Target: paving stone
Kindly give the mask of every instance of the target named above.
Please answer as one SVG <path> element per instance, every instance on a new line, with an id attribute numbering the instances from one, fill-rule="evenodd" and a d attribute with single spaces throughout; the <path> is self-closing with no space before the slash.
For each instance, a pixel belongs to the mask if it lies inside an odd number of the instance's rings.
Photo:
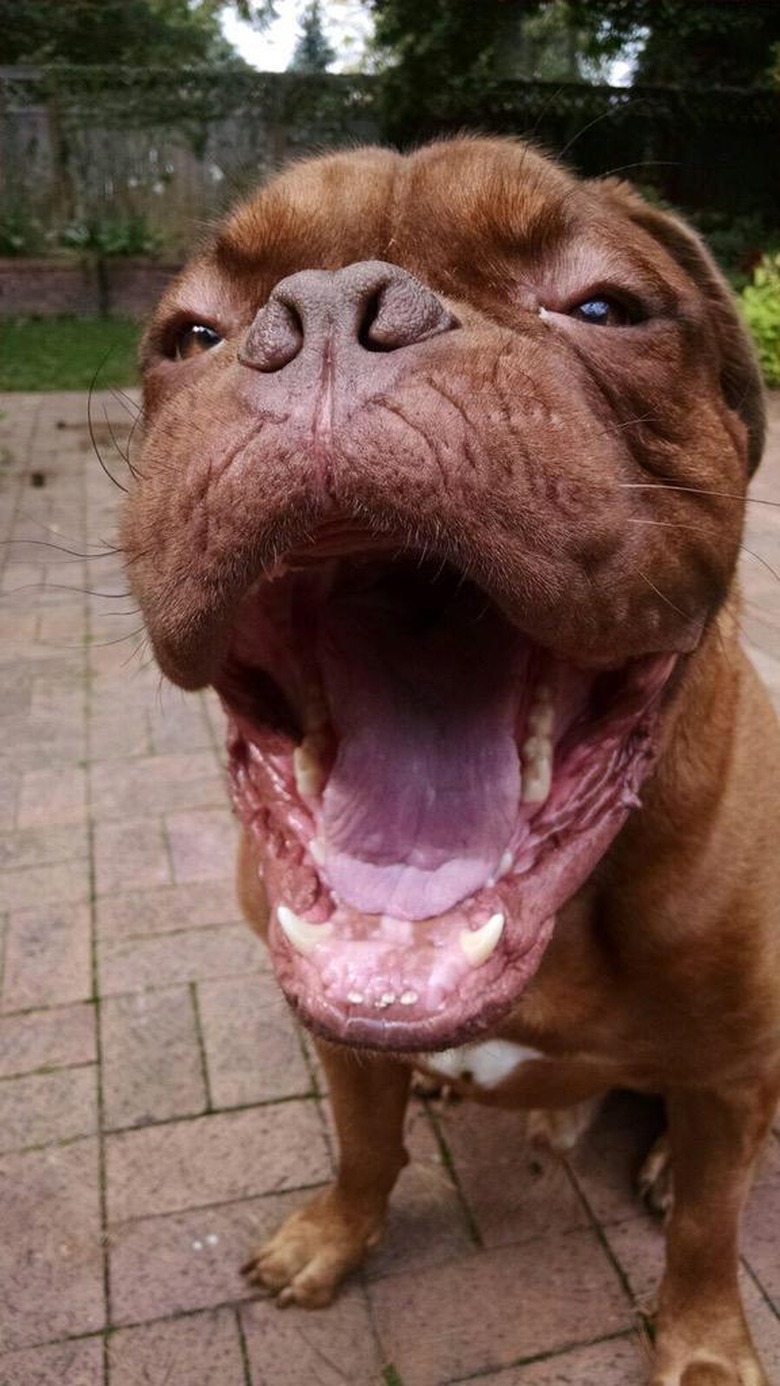
<path id="1" fill-rule="evenodd" d="M 5 768 L 22 773 L 27 770 L 37 770 L 42 767 L 69 766 L 84 760 L 86 752 L 86 735 L 83 723 L 67 725 L 56 719 L 48 720 L 25 717 L 4 717 L 3 724 L 2 758 Z M 52 671 L 66 662 L 61 659 L 41 658 L 37 658 L 38 665 L 45 663 Z"/>
<path id="2" fill-rule="evenodd" d="M 84 767 L 74 766 L 55 769 L 27 770 L 21 778 L 17 824 L 19 828 L 45 827 L 83 823 L 86 816 L 86 773 Z"/>
<path id="3" fill-rule="evenodd" d="M 407 1119 L 404 1142 L 411 1161 L 402 1172 L 391 1197 L 385 1231 L 379 1244 L 366 1261 L 366 1274 L 370 1280 L 390 1274 L 406 1273 L 465 1256 L 474 1251 L 474 1241 L 468 1221 L 424 1109 L 419 1103 L 413 1102 Z"/>
<path id="4" fill-rule="evenodd" d="M 22 909 L 10 914 L 7 931 L 2 1000 L 2 1011 L 11 1011 L 89 999 L 92 992 L 89 911 L 87 905 L 53 904 L 46 907 Z M 64 867 L 51 868 L 61 873 Z M 89 884 L 85 881 L 84 890 L 85 895 Z"/>
<path id="5" fill-rule="evenodd" d="M 212 1101 L 217 1108 L 244 1105 L 312 1091 L 312 1081 L 301 1049 L 297 1027 L 278 985 L 272 976 L 257 976 L 200 982 L 198 992 L 202 1029 Z"/>
<path id="6" fill-rule="evenodd" d="M 206 810 L 170 815 L 166 818 L 175 880 L 179 882 L 217 879 L 234 876 L 239 829 L 236 821 L 228 808 L 220 810 Z"/>
<path id="7" fill-rule="evenodd" d="M 635 1334 L 556 1355 L 539 1362 L 479 1377 L 479 1386 L 646 1386 L 651 1357 L 648 1345 Z"/>
<path id="8" fill-rule="evenodd" d="M 192 997 L 188 987 L 178 987 L 103 999 L 101 1009 L 104 1120 L 106 1129 L 137 1125 L 203 1111 L 208 1104 Z"/>
<path id="9" fill-rule="evenodd" d="M 170 860 L 161 822 L 157 820 L 136 819 L 104 823 L 96 821 L 94 845 L 96 890 L 99 895 L 141 887 L 168 883 L 171 879 Z"/>
<path id="10" fill-rule="evenodd" d="M 97 929 L 104 936 L 156 935 L 235 922 L 242 919 L 233 880 L 209 881 L 113 894 L 98 900 L 96 908 Z"/>
<path id="11" fill-rule="evenodd" d="M 0 1354 L 0 1383 L 4 1386 L 104 1386 L 102 1338 L 94 1337 L 33 1348 L 7 1354 Z"/>
<path id="12" fill-rule="evenodd" d="M 773 1140 L 757 1172 L 756 1180 L 742 1221 L 742 1249 L 747 1262 L 779 1316 L 780 1313 L 780 1144 Z M 778 1339 L 780 1344 L 780 1324 L 778 1324 Z"/>
<path id="13" fill-rule="evenodd" d="M 313 1382 L 320 1386 L 381 1386 L 383 1362 L 362 1292 L 357 1285 L 345 1288 L 325 1313 L 307 1315 L 303 1324 L 298 1313 L 280 1313 L 272 1300 L 255 1301 L 240 1310 L 253 1380 L 265 1386 L 296 1386 L 303 1382 Z M 415 1386 L 411 1380 L 403 1386 Z"/>
<path id="14" fill-rule="evenodd" d="M 88 853 L 87 826 L 83 823 L 30 828 L 0 835 L 0 882 L 6 871 L 30 870 L 42 866 L 74 859 L 86 860 Z"/>
<path id="15" fill-rule="evenodd" d="M 31 701 L 31 713 L 33 720 L 55 721 L 76 728 L 85 717 L 86 705 L 83 670 L 79 669 L 78 673 L 67 678 L 35 677 L 32 682 Z"/>
<path id="16" fill-rule="evenodd" d="M 329 1160 L 314 1101 L 301 1100 L 236 1112 L 223 1113 L 111 1135 L 107 1138 L 108 1202 L 111 1221 L 168 1212 L 314 1184 L 329 1176 Z"/>
<path id="17" fill-rule="evenodd" d="M 240 976 L 251 972 L 267 970 L 269 965 L 265 948 L 244 924 L 218 927 L 145 938 L 107 939 L 100 945 L 100 968 L 101 988 L 104 995 L 116 994 L 145 987 L 162 986 L 220 976 Z"/>
<path id="18" fill-rule="evenodd" d="M 206 1308 L 256 1295 L 240 1275 L 240 1268 L 257 1248 L 269 1240 L 289 1214 L 304 1204 L 313 1195 L 299 1192 L 267 1196 L 118 1224 L 112 1230 L 110 1245 L 113 1318 L 116 1323 L 134 1322 Z"/>
<path id="19" fill-rule="evenodd" d="M 561 1161 L 532 1149 L 525 1137 L 525 1113 L 479 1108 L 476 1104 L 465 1103 L 438 1108 L 437 1121 L 458 1173 L 458 1180 L 486 1247 L 499 1246 L 589 1225 L 588 1215 Z"/>
<path id="20" fill-rule="evenodd" d="M 45 608 L 40 615 L 36 638 L 39 644 L 61 647 L 83 649 L 86 620 L 83 602 L 72 605 L 65 605 L 53 608 Z"/>
<path id="21" fill-rule="evenodd" d="M 574 1232 L 477 1254 L 417 1273 L 389 1277 L 369 1286 L 376 1325 L 387 1360 L 394 1363 L 405 1386 L 438 1386 L 454 1378 L 509 1365 L 521 1359 L 617 1333 L 630 1327 L 631 1308 L 604 1253 L 592 1233 Z"/>
<path id="22" fill-rule="evenodd" d="M 77 903 L 89 899 L 90 889 L 88 863 L 85 856 L 48 865 L 7 870 L 0 873 L 0 908 L 12 911 L 22 911 L 28 908 L 48 904 L 55 908 L 61 905 Z"/>
<path id="23" fill-rule="evenodd" d="M 86 1067 L 62 1069 L 52 1073 L 41 1073 L 5 1079 L 0 1082 L 0 1154 L 11 1151 L 92 1134 L 97 1128 L 97 1076 L 94 1064 Z"/>
<path id="24" fill-rule="evenodd" d="M 109 1344 L 109 1366 L 111 1386 L 245 1386 L 243 1360 L 238 1329 L 234 1314 L 228 1310 L 123 1329 L 112 1335 Z"/>
<path id="25" fill-rule="evenodd" d="M 114 818 L 157 816 L 173 811 L 225 805 L 226 789 L 211 751 L 188 754 L 160 755 L 126 761 L 116 765 L 104 762 L 93 766 L 91 773 L 91 810 L 102 822 Z"/>
<path id="26" fill-rule="evenodd" d="M 97 1141 L 89 1139 L 69 1145 L 7 1156 L 0 1160 L 0 1204 L 3 1208 L 3 1235 L 0 1239 L 0 1301 L 3 1305 L 4 1344 L 9 1351 L 65 1336 L 98 1331 L 104 1326 L 103 1259 L 99 1218 Z"/>
<path id="27" fill-rule="evenodd" d="M 148 755 L 152 749 L 150 737 L 148 718 L 145 711 L 141 709 L 119 715 L 112 706 L 109 712 L 93 714 L 89 728 L 90 761 L 95 764 L 105 761 L 120 762 L 130 758 Z M 93 645 L 90 648 L 90 666 L 95 668 L 108 658 L 123 664 L 128 660 L 124 649 L 113 646 L 102 649 Z M 119 671 L 127 675 L 128 670 L 124 668 Z"/>
<path id="28" fill-rule="evenodd" d="M 164 685 L 165 694 L 149 707 L 149 725 L 152 748 L 159 753 L 182 751 L 193 751 L 198 748 L 213 748 L 213 738 L 203 706 L 198 695 L 185 694 L 169 685 Z"/>
<path id="29" fill-rule="evenodd" d="M 92 1005 L 81 1004 L 0 1017 L 0 1077 L 23 1074 L 42 1068 L 57 1068 L 93 1062 L 96 1058 L 95 1019 Z"/>
<path id="30" fill-rule="evenodd" d="M 662 1104 L 628 1093 L 615 1093 L 608 1098 L 594 1124 L 578 1143 L 568 1160 L 569 1166 L 591 1209 L 598 1219 L 605 1223 L 636 1217 L 642 1206 L 636 1188 L 636 1178 L 642 1163 L 663 1125 Z"/>

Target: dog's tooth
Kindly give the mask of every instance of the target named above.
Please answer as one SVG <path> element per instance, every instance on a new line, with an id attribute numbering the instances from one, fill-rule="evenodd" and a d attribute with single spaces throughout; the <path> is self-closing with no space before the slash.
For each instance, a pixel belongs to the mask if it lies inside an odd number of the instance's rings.
<path id="1" fill-rule="evenodd" d="M 326 852 L 325 845 L 316 837 L 310 840 L 308 847 L 309 854 L 318 865 L 324 865 L 326 858 Z"/>
<path id="2" fill-rule="evenodd" d="M 321 746 L 321 739 L 316 732 L 305 736 L 300 746 L 296 747 L 293 753 L 293 766 L 296 788 L 299 794 L 305 797 L 318 795 L 324 786 L 326 775 L 320 758 Z"/>
<path id="3" fill-rule="evenodd" d="M 530 735 L 523 744 L 521 752 L 523 763 L 527 765 L 532 765 L 551 756 L 552 744 L 549 737 L 542 735 Z"/>
<path id="4" fill-rule="evenodd" d="M 460 936 L 460 946 L 468 961 L 474 967 L 480 966 L 492 955 L 502 935 L 506 919 L 502 913 L 496 913 L 490 917 L 486 924 L 476 930 L 462 930 Z"/>
<path id="5" fill-rule="evenodd" d="M 535 701 L 530 708 L 528 716 L 528 725 L 530 732 L 539 738 L 550 738 L 554 727 L 554 709 L 550 701 Z"/>
<path id="6" fill-rule="evenodd" d="M 552 762 L 550 757 L 536 762 L 528 766 L 523 778 L 521 802 L 529 804 L 541 804 L 547 800 L 552 786 Z"/>
<path id="7" fill-rule="evenodd" d="M 331 923 L 314 924 L 302 919 L 286 906 L 277 906 L 277 916 L 280 927 L 294 949 L 306 957 L 312 953 L 317 944 L 324 941 L 332 935 L 333 927 Z"/>
<path id="8" fill-rule="evenodd" d="M 522 748 L 523 773 L 522 777 L 521 802 L 539 804 L 546 800 L 550 792 L 552 781 L 553 744 L 549 736 L 537 734 L 528 738 Z"/>
<path id="9" fill-rule="evenodd" d="M 407 990 L 402 993 L 399 998 L 400 1004 L 406 1006 L 415 1004 L 418 1000 L 418 993 L 412 990 Z"/>

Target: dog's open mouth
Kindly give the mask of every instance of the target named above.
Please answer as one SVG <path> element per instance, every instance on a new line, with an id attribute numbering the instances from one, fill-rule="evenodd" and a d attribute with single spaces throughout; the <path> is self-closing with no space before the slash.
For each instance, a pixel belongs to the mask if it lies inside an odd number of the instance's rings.
<path id="1" fill-rule="evenodd" d="M 310 1026 L 335 1040 L 402 1052 L 460 1044 L 505 1013 L 534 974 L 550 936 L 556 910 L 578 889 L 621 826 L 652 764 L 658 699 L 675 663 L 673 656 L 650 655 L 607 673 L 581 669 L 524 638 L 480 588 L 448 564 L 372 550 L 339 553 L 339 545 L 319 543 L 258 583 L 241 603 L 229 652 L 216 682 L 231 719 L 230 757 L 236 807 L 258 848 L 271 909 L 269 943 L 277 975 L 288 997 Z"/>

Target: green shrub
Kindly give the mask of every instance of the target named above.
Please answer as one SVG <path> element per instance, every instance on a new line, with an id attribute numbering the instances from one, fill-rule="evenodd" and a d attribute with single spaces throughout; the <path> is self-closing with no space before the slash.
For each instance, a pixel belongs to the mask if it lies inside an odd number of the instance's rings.
<path id="1" fill-rule="evenodd" d="M 780 253 L 764 256 L 754 272 L 753 282 L 745 287 L 741 295 L 741 303 L 746 320 L 754 338 L 760 363 L 766 383 L 771 386 L 780 386 Z"/>

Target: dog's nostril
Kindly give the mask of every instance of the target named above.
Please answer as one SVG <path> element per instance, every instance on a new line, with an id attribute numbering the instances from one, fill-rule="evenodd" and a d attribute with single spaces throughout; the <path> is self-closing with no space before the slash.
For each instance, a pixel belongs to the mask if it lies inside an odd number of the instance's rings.
<path id="1" fill-rule="evenodd" d="M 358 340 L 364 349 L 376 352 L 390 352 L 414 345 L 457 327 L 458 323 L 432 291 L 404 271 L 396 271 L 366 299 L 358 326 Z"/>
<path id="2" fill-rule="evenodd" d="M 303 346 L 305 333 L 302 317 L 296 305 L 280 298 L 272 298 L 258 313 L 239 352 L 239 362 L 259 371 L 271 373 L 281 370 L 299 354 Z"/>
<path id="3" fill-rule="evenodd" d="M 368 351 L 386 352 L 394 349 L 394 344 L 381 338 L 377 340 L 371 333 L 378 319 L 385 289 L 379 289 L 366 300 L 358 327 L 358 341 L 363 348 Z"/>

